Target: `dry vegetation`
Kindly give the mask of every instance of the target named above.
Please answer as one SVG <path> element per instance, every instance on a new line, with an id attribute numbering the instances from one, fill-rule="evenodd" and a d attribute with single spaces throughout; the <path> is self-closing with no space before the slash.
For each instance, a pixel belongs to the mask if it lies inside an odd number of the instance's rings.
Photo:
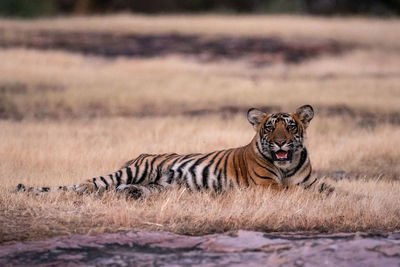
<path id="1" fill-rule="evenodd" d="M 295 64 L 275 64 L 257 69 L 242 61 L 205 63 L 177 56 L 163 58 L 143 59 L 89 57 L 61 51 L 43 51 L 10 48 L 0 50 L 0 114 L 4 119 L 0 121 L 0 241 L 36 239 L 61 234 L 111 232 L 135 228 L 172 231 L 180 233 L 199 234 L 238 229 L 269 231 L 295 231 L 299 230 L 340 231 L 396 230 L 400 228 L 400 166 L 400 151 L 396 145 L 400 138 L 399 41 L 397 20 L 333 19 L 290 17 L 193 17 L 159 17 L 155 18 L 119 16 L 106 18 L 41 20 L 33 22 L 2 21 L 0 28 L 12 29 L 16 27 L 62 30 L 73 28 L 77 30 L 92 31 L 170 31 L 221 34 L 275 34 L 288 38 L 331 38 L 341 41 L 366 44 L 338 56 L 326 56 Z M 302 104 L 313 104 L 316 108 L 316 118 L 311 123 L 308 143 L 314 168 L 318 175 L 331 176 L 336 170 L 344 170 L 348 179 L 333 183 L 342 192 L 326 198 L 312 192 L 297 190 L 276 193 L 266 190 L 245 190 L 217 196 L 206 194 L 193 194 L 180 190 L 164 193 L 143 201 L 127 201 L 109 193 L 102 197 L 94 195 L 55 194 L 37 197 L 10 193 L 19 182 L 31 185 L 56 185 L 76 183 L 86 178 L 113 171 L 126 161 L 141 153 L 176 152 L 183 153 L 209 151 L 246 144 L 254 133 L 243 114 L 217 113 L 224 107 L 270 106 L 289 111 Z M 192 110 L 215 110 L 217 114 L 186 116 Z M 188 23 L 178 24 L 181 20 L 191 20 L 191 28 L 187 28 Z"/>
<path id="2" fill-rule="evenodd" d="M 252 68 L 243 62 L 232 63 L 226 62 L 205 64 L 176 57 L 157 59 L 132 59 L 122 58 L 110 60 L 60 52 L 51 52 L 17 49 L 0 50 L 0 67 L 0 116 L 8 118 L 63 118 L 141 115 L 178 115 L 185 112 L 204 108 L 214 110 L 227 106 L 241 107 L 258 106 L 278 106 L 285 110 L 295 108 L 298 104 L 307 103 L 322 107 L 341 105 L 346 105 L 356 110 L 400 112 L 398 87 L 400 63 L 400 55 L 396 52 L 385 52 L 378 50 L 357 50 L 341 57 L 326 57 L 293 65 L 280 64 L 262 68 Z"/>
<path id="3" fill-rule="evenodd" d="M 400 23 L 397 19 L 390 19 L 350 18 L 344 18 L 340 17 L 334 18 L 294 16 L 232 16 L 210 15 L 181 15 L 169 16 L 119 15 L 104 17 L 84 17 L 32 20 L 26 21 L 0 20 L 0 29 L 5 29 L 7 34 L 12 35 L 14 30 L 34 30 L 38 29 L 45 30 L 93 32 L 138 33 L 171 33 L 217 35 L 235 35 L 248 36 L 271 35 L 297 40 L 306 39 L 330 39 L 348 43 L 354 43 L 366 46 L 375 46 L 398 49 L 400 45 L 400 34 L 398 30 Z"/>

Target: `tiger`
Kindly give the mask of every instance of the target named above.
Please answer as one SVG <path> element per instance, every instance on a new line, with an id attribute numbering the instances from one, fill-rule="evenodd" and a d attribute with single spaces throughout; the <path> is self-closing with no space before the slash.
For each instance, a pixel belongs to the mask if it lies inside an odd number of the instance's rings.
<path id="1" fill-rule="evenodd" d="M 200 191 L 209 190 L 216 193 L 226 191 L 233 188 L 243 188 L 260 186 L 280 190 L 294 186 L 299 186 L 305 189 L 314 188 L 320 192 L 331 193 L 334 189 L 326 184 L 317 182 L 318 178 L 312 177 L 312 168 L 308 151 L 305 144 L 306 130 L 314 116 L 314 111 L 311 105 L 305 105 L 296 109 L 295 113 L 285 113 L 281 112 L 269 114 L 255 108 L 250 108 L 247 113 L 247 119 L 256 132 L 249 144 L 241 147 L 222 150 L 202 154 L 196 153 L 181 155 L 175 153 L 157 154 L 142 154 L 126 163 L 114 173 L 89 179 L 82 183 L 68 186 L 42 187 L 27 187 L 21 183 L 17 187 L 17 191 L 23 191 L 40 193 L 60 190 L 76 192 L 80 194 L 94 192 L 101 192 L 112 189 L 124 194 L 129 198 L 138 199 L 147 197 L 156 192 L 171 188 L 184 187 L 192 191 Z"/>

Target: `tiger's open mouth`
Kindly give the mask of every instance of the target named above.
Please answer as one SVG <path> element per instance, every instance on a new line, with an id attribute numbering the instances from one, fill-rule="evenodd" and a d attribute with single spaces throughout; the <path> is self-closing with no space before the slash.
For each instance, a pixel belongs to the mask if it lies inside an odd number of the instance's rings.
<path id="1" fill-rule="evenodd" d="M 280 150 L 278 151 L 272 153 L 272 154 L 275 161 L 286 161 L 291 160 L 292 156 L 292 151 L 288 151 Z"/>

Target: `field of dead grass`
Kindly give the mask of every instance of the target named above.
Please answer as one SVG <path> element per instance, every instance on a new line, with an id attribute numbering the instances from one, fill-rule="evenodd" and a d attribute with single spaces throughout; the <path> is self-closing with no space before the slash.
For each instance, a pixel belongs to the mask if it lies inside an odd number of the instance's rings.
<path id="1" fill-rule="evenodd" d="M 170 231 L 189 234 L 200 234 L 238 229 L 269 231 L 390 231 L 400 229 L 400 165 L 400 151 L 395 144 L 400 138 L 400 77 L 400 58 L 394 25 L 399 25 L 397 20 L 346 19 L 346 24 L 338 19 L 275 17 L 234 18 L 194 17 L 193 32 L 204 31 L 212 20 L 218 27 L 209 30 L 213 34 L 245 34 L 251 27 L 253 35 L 273 33 L 262 28 L 250 26 L 274 21 L 280 25 L 276 30 L 286 38 L 296 38 L 300 33 L 306 38 L 327 38 L 328 33 L 319 29 L 324 26 L 340 41 L 352 42 L 353 37 L 369 47 L 359 47 L 339 55 L 316 58 L 294 64 L 279 63 L 257 68 L 241 61 L 200 62 L 194 59 L 177 56 L 146 59 L 90 57 L 64 51 L 45 51 L 16 48 L 0 49 L 0 150 L 0 242 L 33 239 L 72 233 L 102 233 L 138 228 Z M 163 193 L 143 201 L 128 201 L 113 194 L 80 196 L 62 193 L 45 196 L 28 196 L 11 192 L 18 183 L 33 185 L 67 185 L 115 170 L 124 162 L 143 152 L 150 153 L 175 152 L 182 153 L 210 151 L 247 144 L 254 133 L 245 117 L 245 110 L 250 107 L 265 106 L 274 110 L 291 111 L 302 104 L 313 104 L 317 113 L 309 129 L 308 142 L 312 163 L 317 175 L 329 178 L 342 169 L 347 179 L 336 182 L 329 179 L 341 192 L 327 198 L 301 190 L 276 192 L 260 189 L 239 191 L 217 196 L 206 194 L 193 194 L 180 190 Z M 52 27 L 55 31 L 74 26 L 85 31 L 116 30 L 155 31 L 151 23 L 153 18 L 118 16 L 109 28 L 110 18 L 40 20 L 30 23 L 3 20 L 0 27 L 10 29 L 14 27 Z M 176 26 L 181 17 L 156 17 L 153 22 L 165 24 L 165 30 L 190 31 L 183 26 Z M 304 25 L 301 31 L 295 31 L 288 25 Z M 361 30 L 367 28 L 376 29 L 375 36 Z M 242 26 L 236 33 L 228 22 Z M 122 27 L 122 21 L 138 27 Z M 352 35 L 349 29 L 359 29 L 358 35 Z"/>
<path id="2" fill-rule="evenodd" d="M 214 35 L 249 36 L 276 36 L 295 40 L 310 39 L 329 39 L 347 43 L 353 43 L 371 47 L 378 46 L 384 48 L 391 48 L 398 49 L 400 45 L 400 34 L 398 30 L 400 23 L 398 19 L 377 19 L 358 17 L 333 17 L 329 18 L 319 17 L 275 15 L 269 16 L 223 15 L 165 15 L 153 16 L 120 14 L 122 15 L 65 18 L 61 17 L 56 19 L 16 20 L 0 19 L 0 29 L 6 30 L 4 34 L 13 35 L 14 30 L 22 30 L 27 31 L 40 29 L 42 30 L 96 32 L 131 33 L 168 33 Z"/>
<path id="3" fill-rule="evenodd" d="M 137 59 L 121 58 L 109 60 L 57 51 L 44 51 L 17 49 L 0 49 L 0 109 L 0 116 L 4 118 L 70 118 L 114 116 L 171 115 L 179 115 L 192 111 L 204 109 L 217 110 L 223 107 L 240 107 L 246 109 L 251 106 L 273 106 L 285 109 L 295 109 L 301 102 L 324 107 L 344 105 L 359 111 L 400 112 L 398 102 L 400 95 L 398 88 L 400 63 L 399 53 L 360 49 L 338 57 L 328 56 L 293 65 L 277 64 L 261 68 L 250 67 L 244 62 L 201 63 L 196 61 L 173 57 L 150 59 Z"/>
<path id="4" fill-rule="evenodd" d="M 388 231 L 398 229 L 400 220 L 399 198 L 400 186 L 398 181 L 400 152 L 389 142 L 382 142 L 381 138 L 396 140 L 400 139 L 400 130 L 391 125 L 380 125 L 374 129 L 354 128 L 353 124 L 337 118 L 329 120 L 317 117 L 311 126 L 309 134 L 309 148 L 314 169 L 328 177 L 337 170 L 349 171 L 348 179 L 337 182 L 329 180 L 341 193 L 325 198 L 316 193 L 299 190 L 286 191 L 278 193 L 261 189 L 240 191 L 218 196 L 207 194 L 192 194 L 178 190 L 161 194 L 144 201 L 126 201 L 111 193 L 101 197 L 95 195 L 83 196 L 58 193 L 38 197 L 10 193 L 18 182 L 33 185 L 60 185 L 78 183 L 83 179 L 116 170 L 123 162 L 144 151 L 152 153 L 173 151 L 183 153 L 198 151 L 202 152 L 245 144 L 252 137 L 253 131 L 242 115 L 224 119 L 219 116 L 206 116 L 201 118 L 179 117 L 99 119 L 58 122 L 23 122 L 1 121 L 1 175 L 0 220 L 2 241 L 31 239 L 62 234 L 111 232 L 135 228 L 170 231 L 188 234 L 200 234 L 237 229 L 244 229 L 264 231 L 362 231 L 377 230 Z"/>

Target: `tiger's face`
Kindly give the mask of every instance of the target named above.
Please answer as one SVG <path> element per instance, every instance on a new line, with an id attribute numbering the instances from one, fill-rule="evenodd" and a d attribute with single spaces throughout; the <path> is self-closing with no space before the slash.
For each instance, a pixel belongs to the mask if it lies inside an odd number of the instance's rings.
<path id="1" fill-rule="evenodd" d="M 259 153 L 277 165 L 285 165 L 291 162 L 295 154 L 301 152 L 304 146 L 304 133 L 314 115 L 313 108 L 308 104 L 297 109 L 295 113 L 282 113 L 268 114 L 256 109 L 250 109 L 248 112 L 248 119 L 257 132 L 256 139 L 256 146 Z"/>

